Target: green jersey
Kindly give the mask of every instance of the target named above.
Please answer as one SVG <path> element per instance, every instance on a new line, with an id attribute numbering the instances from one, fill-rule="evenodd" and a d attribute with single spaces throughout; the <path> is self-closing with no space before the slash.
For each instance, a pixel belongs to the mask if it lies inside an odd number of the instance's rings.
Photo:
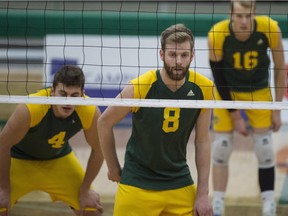
<path id="1" fill-rule="evenodd" d="M 198 108 L 164 108 L 132 107 L 132 133 L 127 145 L 125 157 L 125 163 L 121 177 L 121 183 L 134 186 L 141 188 L 155 190 L 161 190 L 174 189 L 186 186 L 192 184 L 193 182 L 186 159 L 186 149 L 189 137 L 194 127 L 201 110 Z M 207 78 L 191 70 L 187 74 L 185 84 L 175 92 L 169 90 L 162 80 L 159 71 L 152 70 L 131 81 L 134 86 L 134 97 L 142 99 L 162 99 L 185 100 L 208 100 L 212 99 L 213 83 Z M 205 108 L 201 111 L 205 112 Z"/>
<path id="2" fill-rule="evenodd" d="M 71 152 L 72 150 L 68 140 L 79 131 L 82 129 L 88 129 L 91 125 L 93 117 L 95 113 L 95 106 L 76 106 L 72 115 L 64 119 L 57 118 L 53 113 L 51 105 L 35 104 L 26 104 L 30 113 L 30 129 L 20 142 L 12 147 L 11 152 L 12 157 L 21 159 L 34 160 L 45 160 L 57 158 L 64 156 Z M 44 89 L 30 96 L 44 96 L 48 97 L 50 94 L 50 89 Z"/>
<path id="3" fill-rule="evenodd" d="M 274 48 L 279 44 L 278 30 L 278 26 L 277 22 L 266 16 L 256 16 L 254 22 L 254 30 L 248 40 L 244 41 L 237 40 L 231 28 L 231 20 L 226 20 L 222 21 L 213 26 L 208 35 L 210 42 L 213 47 L 216 54 L 223 57 L 224 69 L 223 71 L 227 84 L 232 91 L 241 92 L 248 92 L 268 87 L 270 78 L 269 71 L 270 60 L 268 54 L 268 48 Z"/>

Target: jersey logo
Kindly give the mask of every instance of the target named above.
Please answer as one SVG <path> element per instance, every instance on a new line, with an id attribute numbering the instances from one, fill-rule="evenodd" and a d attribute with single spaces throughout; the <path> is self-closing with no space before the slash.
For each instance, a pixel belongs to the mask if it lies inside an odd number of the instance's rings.
<path id="1" fill-rule="evenodd" d="M 257 43 L 257 45 L 259 45 L 263 44 L 263 40 L 261 39 L 259 39 Z"/>
<path id="2" fill-rule="evenodd" d="M 187 95 L 188 96 L 195 96 L 194 92 L 191 90 L 190 90 Z"/>

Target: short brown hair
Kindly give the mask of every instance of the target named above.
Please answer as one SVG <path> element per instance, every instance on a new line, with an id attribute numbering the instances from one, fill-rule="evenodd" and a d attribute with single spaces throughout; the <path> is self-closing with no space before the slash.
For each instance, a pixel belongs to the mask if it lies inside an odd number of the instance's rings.
<path id="1" fill-rule="evenodd" d="M 183 24 L 176 24 L 169 27 L 161 33 L 161 46 L 162 50 L 165 50 L 167 41 L 168 42 L 172 42 L 181 43 L 186 41 L 190 41 L 191 46 L 191 50 L 195 49 L 194 48 L 194 37 L 190 29 L 188 28 Z"/>
<path id="2" fill-rule="evenodd" d="M 84 89 L 85 77 L 83 72 L 82 69 L 76 66 L 72 65 L 65 65 L 56 72 L 54 76 L 53 85 L 54 90 L 59 83 L 62 83 L 66 86 L 76 86 L 81 88 L 82 91 Z"/>

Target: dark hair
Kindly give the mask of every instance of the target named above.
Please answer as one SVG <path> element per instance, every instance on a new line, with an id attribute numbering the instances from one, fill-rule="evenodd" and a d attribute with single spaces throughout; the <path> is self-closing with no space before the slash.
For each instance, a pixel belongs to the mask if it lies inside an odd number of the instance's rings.
<path id="1" fill-rule="evenodd" d="M 65 65 L 55 73 L 53 83 L 53 88 L 55 89 L 58 84 L 61 83 L 67 86 L 76 86 L 81 88 L 82 91 L 84 89 L 85 77 L 83 72 L 82 69 L 76 66 L 72 65 Z"/>
<path id="2" fill-rule="evenodd" d="M 190 29 L 188 29 L 185 25 L 181 24 L 175 24 L 177 25 L 173 25 L 168 28 L 161 33 L 161 49 L 164 50 L 165 50 L 166 46 L 166 43 L 172 42 L 179 43 L 190 41 L 191 46 L 191 50 L 195 49 L 194 48 L 194 37 Z"/>

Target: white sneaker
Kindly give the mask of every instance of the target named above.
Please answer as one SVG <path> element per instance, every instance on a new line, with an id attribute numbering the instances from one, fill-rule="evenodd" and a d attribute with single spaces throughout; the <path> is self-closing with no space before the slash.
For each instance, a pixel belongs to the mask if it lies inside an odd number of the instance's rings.
<path id="1" fill-rule="evenodd" d="M 267 201 L 263 202 L 262 210 L 263 214 L 263 216 L 276 216 L 276 205 L 274 200 L 270 201 Z"/>
<path id="2" fill-rule="evenodd" d="M 213 202 L 213 206 L 214 216 L 224 216 L 225 214 L 225 207 L 224 200 L 222 199 L 214 199 Z"/>

